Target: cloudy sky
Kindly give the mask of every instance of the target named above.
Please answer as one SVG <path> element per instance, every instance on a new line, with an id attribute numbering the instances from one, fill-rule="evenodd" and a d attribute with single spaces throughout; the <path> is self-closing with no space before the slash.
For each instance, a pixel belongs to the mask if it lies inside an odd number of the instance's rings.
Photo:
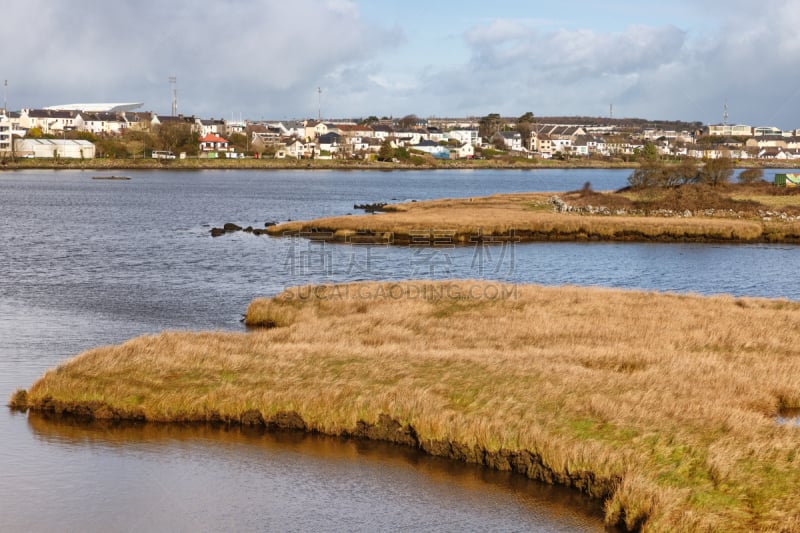
<path id="1" fill-rule="evenodd" d="M 0 55 L 0 80 L 9 80 L 6 90 L 9 109 L 84 102 L 144 102 L 143 109 L 168 114 L 171 108 L 170 76 L 176 76 L 179 112 L 210 118 L 287 119 L 316 117 L 321 108 L 322 118 L 380 116 L 480 116 L 494 112 L 513 117 L 523 114 L 608 116 L 612 103 L 614 116 L 686 120 L 721 123 L 726 102 L 730 123 L 800 128 L 800 3 L 795 0 L 710 0 L 632 1 L 624 0 L 552 2 L 533 0 L 167 0 L 28 0 L 3 5 L 5 47 Z"/>

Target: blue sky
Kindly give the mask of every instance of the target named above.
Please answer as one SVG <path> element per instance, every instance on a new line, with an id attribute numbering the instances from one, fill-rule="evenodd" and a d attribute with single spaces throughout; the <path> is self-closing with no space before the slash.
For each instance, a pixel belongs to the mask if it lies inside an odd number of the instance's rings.
<path id="1" fill-rule="evenodd" d="M 759 3 L 744 0 L 557 2 L 510 0 L 483 1 L 407 0 L 170 0 L 28 0 L 4 6 L 4 20 L 20 20 L 3 32 L 7 42 L 19 43 L 0 57 L 0 79 L 9 79 L 8 97 L 10 109 L 80 102 L 143 102 L 146 110 L 169 113 L 171 100 L 168 76 L 178 77 L 179 112 L 207 117 L 274 119 L 328 118 L 369 116 L 481 116 L 493 112 L 516 117 L 530 110 L 536 115 L 608 115 L 613 103 L 614 116 L 720 122 L 727 102 L 730 123 L 800 128 L 800 41 L 796 37 L 800 22 L 800 1 L 775 0 Z"/>

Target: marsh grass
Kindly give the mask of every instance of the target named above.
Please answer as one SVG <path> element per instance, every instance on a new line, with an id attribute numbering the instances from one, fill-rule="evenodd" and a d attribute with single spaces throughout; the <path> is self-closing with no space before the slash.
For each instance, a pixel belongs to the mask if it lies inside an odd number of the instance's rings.
<path id="1" fill-rule="evenodd" d="M 247 311 L 248 323 L 273 326 L 244 333 L 165 332 L 86 352 L 48 372 L 19 398 L 35 410 L 53 401 L 107 406 L 119 413 L 154 421 L 232 419 L 251 409 L 266 417 L 290 410 L 300 415 L 310 430 L 336 435 L 349 432 L 361 421 L 376 423 L 383 414 L 413 427 L 421 442 L 446 441 L 485 451 L 524 450 L 536 455 L 560 477 L 591 471 L 593 479 L 620 480 L 606 503 L 607 521 L 655 530 L 800 530 L 800 456 L 800 429 L 776 424 L 777 411 L 800 406 L 800 303 L 781 300 L 694 296 L 569 287 L 507 286 L 480 281 L 353 284 L 291 289 L 274 298 L 254 300 Z"/>
<path id="2" fill-rule="evenodd" d="M 284 223 L 269 228 L 268 232 L 274 236 L 315 232 L 329 233 L 333 241 L 348 242 L 360 236 L 397 244 L 420 242 L 433 244 L 436 232 L 448 232 L 453 244 L 472 244 L 477 239 L 489 236 L 519 241 L 570 240 L 760 242 L 796 241 L 800 236 L 800 222 L 778 220 L 765 223 L 757 213 L 759 207 L 768 208 L 752 200 L 736 199 L 706 186 L 680 191 L 659 191 L 657 197 L 646 199 L 639 193 L 600 193 L 593 191 L 577 191 L 560 195 L 571 205 L 613 206 L 608 209 L 632 209 L 634 213 L 661 208 L 680 213 L 687 209 L 697 212 L 701 209 L 740 209 L 729 216 L 716 212 L 714 216 L 646 216 L 629 214 L 593 215 L 570 213 L 554 213 L 549 200 L 552 194 L 534 193 L 505 194 L 478 198 L 448 199 L 390 205 L 385 213 L 373 216 L 342 216 Z"/>

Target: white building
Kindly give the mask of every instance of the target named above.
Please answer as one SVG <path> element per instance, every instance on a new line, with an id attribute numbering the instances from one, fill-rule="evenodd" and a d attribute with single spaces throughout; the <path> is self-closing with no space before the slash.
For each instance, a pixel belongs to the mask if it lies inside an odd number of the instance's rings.
<path id="1" fill-rule="evenodd" d="M 463 144 L 469 144 L 475 146 L 480 146 L 480 137 L 478 129 L 461 129 L 459 130 L 452 130 L 447 133 L 449 139 L 454 139 Z"/>
<path id="2" fill-rule="evenodd" d="M 5 114 L 0 114 L 0 155 L 9 154 L 12 150 L 13 136 L 24 137 L 26 132 L 20 128 L 19 119 L 19 115 L 16 113 L 7 113 Z"/>
<path id="3" fill-rule="evenodd" d="M 16 156 L 20 157 L 41 158 L 57 158 L 90 159 L 94 158 L 96 153 L 95 145 L 89 141 L 81 140 L 45 139 L 16 139 L 14 144 Z"/>

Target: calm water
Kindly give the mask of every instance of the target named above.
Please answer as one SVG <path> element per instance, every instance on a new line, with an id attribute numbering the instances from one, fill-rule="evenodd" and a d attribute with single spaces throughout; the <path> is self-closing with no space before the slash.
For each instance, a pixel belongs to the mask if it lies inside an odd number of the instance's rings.
<path id="1" fill-rule="evenodd" d="M 63 171 L 0 173 L 0 393 L 5 399 L 18 387 L 27 387 L 48 368 L 86 349 L 165 329 L 241 329 L 240 318 L 252 297 L 275 294 L 287 286 L 317 281 L 462 277 L 549 284 L 580 284 L 704 293 L 726 293 L 800 299 L 800 286 L 786 284 L 783 272 L 798 265 L 796 246 L 653 245 L 645 244 L 535 244 L 490 248 L 422 249 L 317 245 L 306 241 L 235 234 L 211 239 L 208 228 L 228 221 L 261 227 L 266 222 L 350 213 L 354 203 L 485 195 L 499 192 L 572 190 L 589 180 L 596 190 L 623 187 L 629 171 L 542 171 L 372 172 L 260 172 L 254 171 L 130 172 L 131 181 L 92 181 L 93 172 Z M 590 530 L 600 528 L 598 510 L 570 493 L 536 485 L 527 480 L 440 461 L 394 447 L 297 436 L 267 436 L 184 428 L 85 426 L 14 414 L 0 409 L 0 529 L 7 530 L 368 530 L 426 529 L 449 530 Z"/>

